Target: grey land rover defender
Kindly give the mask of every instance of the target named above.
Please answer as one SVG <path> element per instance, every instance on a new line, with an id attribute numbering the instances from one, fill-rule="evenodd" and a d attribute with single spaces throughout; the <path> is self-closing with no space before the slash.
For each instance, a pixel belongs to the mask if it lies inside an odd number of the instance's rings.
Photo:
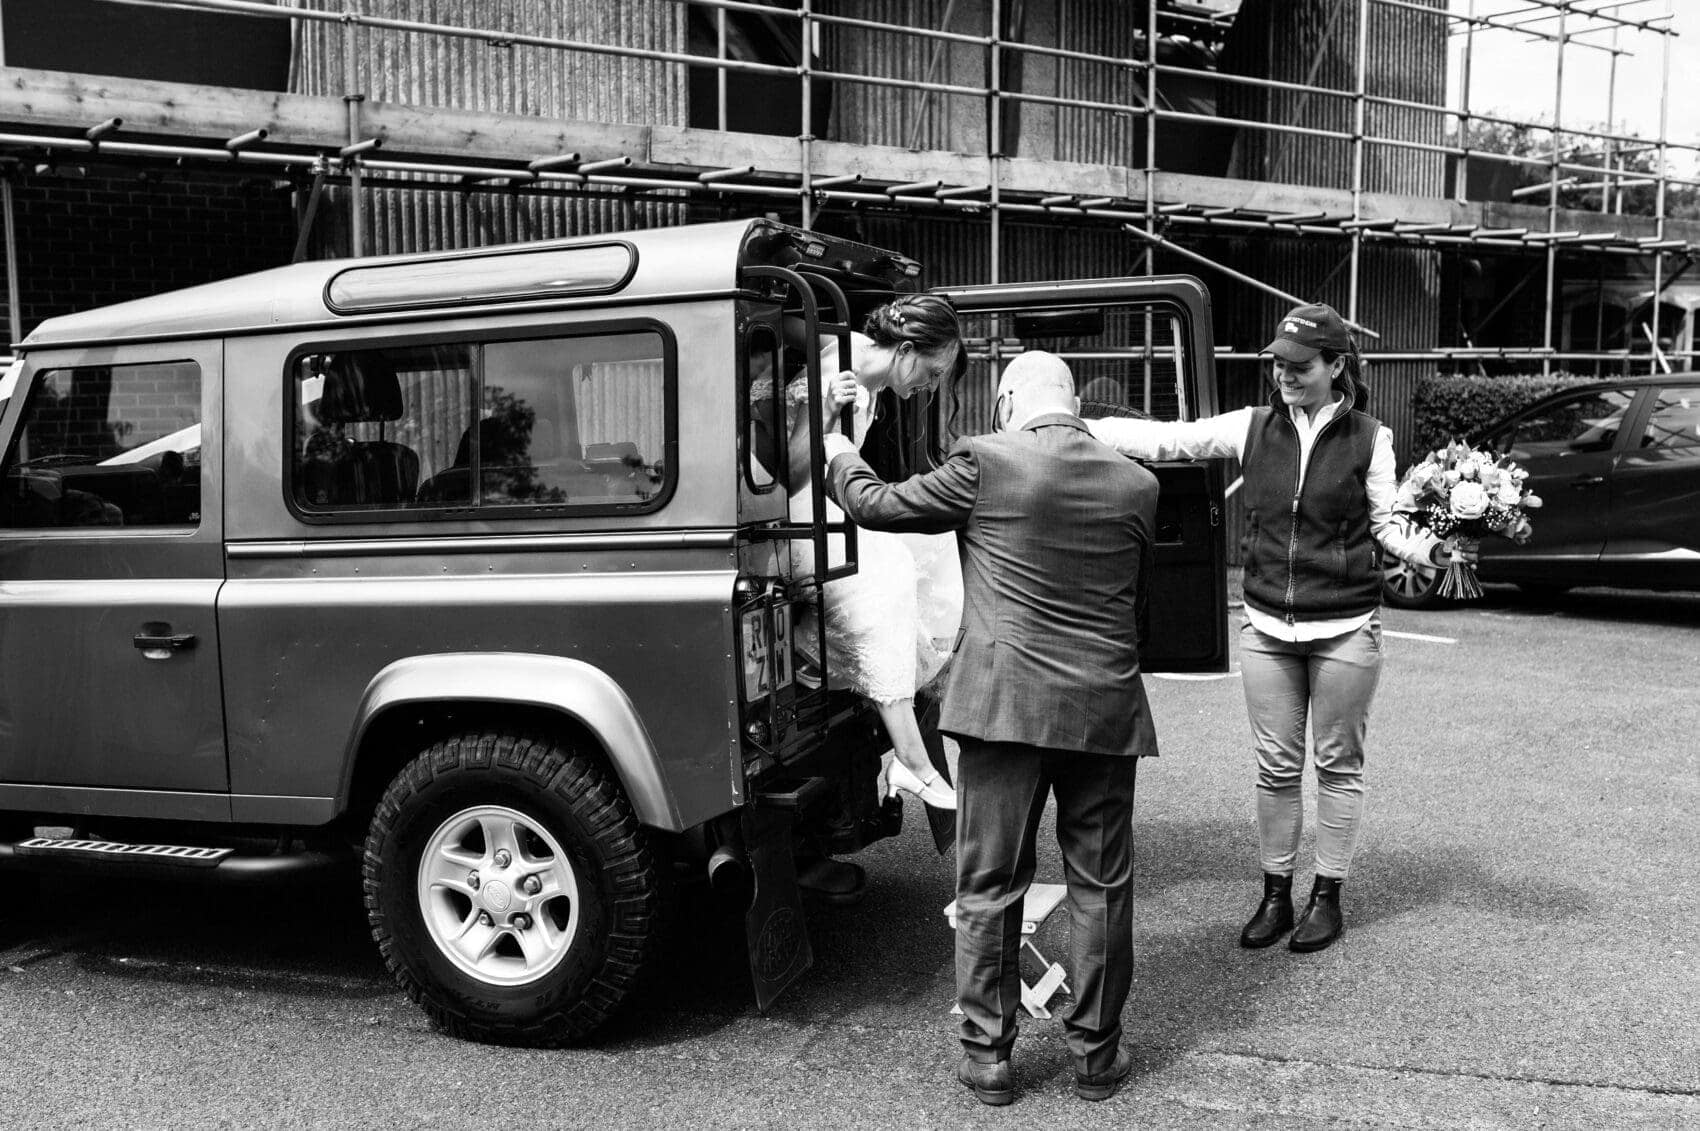
<path id="1" fill-rule="evenodd" d="M 843 532 L 789 516 L 782 382 L 755 376 L 806 372 L 819 391 L 819 339 L 847 339 L 871 306 L 915 285 L 921 265 L 896 253 L 756 219 L 430 255 L 303 263 L 45 322 L 19 344 L 0 399 L 0 882 L 16 892 L 55 870 L 144 871 L 231 882 L 312 869 L 360 868 L 372 930 L 389 970 L 445 1031 L 480 1040 L 548 1045 L 587 1037 L 645 975 L 671 876 L 707 876 L 744 909 L 756 1002 L 764 1009 L 812 960 L 792 859 L 796 844 L 845 855 L 901 830 L 902 808 L 875 789 L 885 744 L 873 713 L 831 683 L 830 657 L 805 669 L 793 652 L 794 627 L 817 615 L 826 573 L 796 576 L 790 547 Z M 990 381 L 999 360 L 1034 343 L 1059 351 L 1125 408 L 1184 418 L 1215 410 L 1208 297 L 1196 279 L 1164 277 L 948 289 L 969 330 L 970 379 Z M 1226 658 L 1220 467 L 1165 464 L 1148 669 L 1218 670 Z M 926 469 L 947 444 L 950 402 L 892 402 L 864 449 L 888 477 Z"/>

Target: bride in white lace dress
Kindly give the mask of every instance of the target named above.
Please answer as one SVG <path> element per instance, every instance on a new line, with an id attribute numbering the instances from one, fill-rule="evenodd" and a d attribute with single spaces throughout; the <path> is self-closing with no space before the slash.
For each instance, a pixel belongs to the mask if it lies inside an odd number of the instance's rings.
<path id="1" fill-rule="evenodd" d="M 848 686 L 874 704 L 892 742 L 894 758 L 887 781 L 940 809 L 955 809 L 955 793 L 929 761 L 914 709 L 915 692 L 936 677 L 949 657 L 961 621 L 962 579 L 954 535 L 897 534 L 857 529 L 858 573 L 826 585 L 824 614 L 829 676 L 834 686 Z M 851 335 L 851 370 L 841 371 L 837 340 L 822 343 L 822 397 L 830 397 L 832 381 L 847 371 L 857 382 L 852 438 L 859 447 L 872 423 L 878 392 L 889 387 L 902 399 L 955 378 L 966 368 L 957 316 L 948 302 L 933 295 L 905 295 L 871 312 L 861 334 Z M 812 517 L 806 377 L 787 385 L 792 520 L 807 521 Z M 813 543 L 793 542 L 793 572 L 801 577 L 814 571 Z M 843 559 L 843 539 L 835 536 L 828 551 L 834 565 Z M 828 499 L 828 521 L 843 521 L 843 513 Z"/>

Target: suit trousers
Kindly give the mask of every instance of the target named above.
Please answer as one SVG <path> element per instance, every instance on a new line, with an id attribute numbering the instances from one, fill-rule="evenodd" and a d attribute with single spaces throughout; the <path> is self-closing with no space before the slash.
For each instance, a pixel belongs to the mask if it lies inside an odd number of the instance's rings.
<path id="1" fill-rule="evenodd" d="M 962 1043 L 968 1056 L 983 1063 L 1006 1059 L 1017 1034 L 1022 902 L 1035 874 L 1037 832 L 1049 793 L 1056 797 L 1056 831 L 1064 862 L 1072 927 L 1072 984 L 1075 1002 L 1062 1020 L 1079 1072 L 1099 1073 L 1111 1068 L 1120 1043 L 1122 1010 L 1130 988 L 1132 963 L 1131 832 L 1137 759 L 963 738 L 958 766 L 956 967 Z"/>

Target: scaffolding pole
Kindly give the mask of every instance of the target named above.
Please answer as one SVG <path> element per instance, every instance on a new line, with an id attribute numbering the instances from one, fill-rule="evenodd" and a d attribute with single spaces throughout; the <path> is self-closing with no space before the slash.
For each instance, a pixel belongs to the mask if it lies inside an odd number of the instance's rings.
<path id="1" fill-rule="evenodd" d="M 1144 239 L 1143 269 L 1154 272 L 1163 225 L 1172 222 L 1228 230 L 1350 239 L 1346 312 L 1355 323 L 1363 316 L 1368 246 L 1463 247 L 1543 255 L 1546 279 L 1541 357 L 1558 360 L 1560 267 L 1573 255 L 1650 256 L 1655 299 L 1673 280 L 1663 255 L 1690 247 L 1670 235 L 1671 192 L 1700 183 L 1671 173 L 1672 155 L 1700 156 L 1700 146 L 1671 141 L 1668 112 L 1674 8 L 1647 20 L 1620 13 L 1623 3 L 1586 7 L 1571 0 L 1536 0 L 1515 12 L 1480 12 L 1474 0 L 1461 15 L 1434 6 L 1431 0 L 1356 0 L 1355 80 L 1347 90 L 1161 63 L 1162 19 L 1221 29 L 1224 21 L 1146 4 L 1144 58 L 1116 56 L 1063 45 L 1018 43 L 1005 38 L 1006 0 L 992 0 L 986 35 L 957 32 L 941 27 L 912 26 L 817 11 L 813 0 L 788 8 L 747 0 L 686 0 L 714 13 L 714 45 L 702 54 L 366 14 L 351 3 L 333 8 L 282 7 L 256 0 L 114 0 L 134 7 L 192 9 L 342 26 L 345 143 L 307 152 L 244 145 L 218 155 L 211 147 L 122 141 L 113 128 L 81 138 L 38 134 L 0 134 L 0 146 L 156 160 L 206 158 L 209 167 L 310 168 L 325 182 L 349 185 L 351 252 L 366 252 L 368 193 L 418 177 L 426 187 L 538 192 L 566 189 L 617 189 L 637 194 L 700 193 L 797 207 L 807 228 L 827 203 L 987 216 L 991 282 L 1004 278 L 1005 225 L 1010 216 L 1048 216 L 1137 225 Z M 749 183 L 754 165 L 670 175 L 650 165 L 624 172 L 633 154 L 542 169 L 534 162 L 369 160 L 379 140 L 363 136 L 378 112 L 364 103 L 357 51 L 374 30 L 715 69 L 715 121 L 728 126 L 727 81 L 734 74 L 796 79 L 803 122 L 796 141 L 798 169 Z M 822 171 L 812 125 L 821 81 L 914 91 L 920 99 L 975 97 L 987 107 L 986 185 L 854 185 L 861 177 Z M 1157 156 L 1165 127 L 1227 126 L 1284 136 L 1337 139 L 1350 145 L 1350 208 L 1333 217 L 1164 201 Z M 1496 156 L 1513 165 L 1545 168 L 1545 223 L 1534 233 L 1511 225 L 1416 223 L 1374 215 L 1370 148 L 1456 157 L 1451 196 L 1466 204 L 1476 129 L 1483 124 L 1552 130 L 1552 145 L 1544 157 Z M 1030 104 L 1143 120 L 1145 135 L 1142 188 L 1121 196 L 1043 193 L 1013 178 L 1002 118 Z M 1370 93 L 1369 25 L 1383 10 L 1416 13 L 1463 37 L 1459 104 L 1451 106 Z M 1491 31 L 1557 44 L 1551 124 L 1473 111 L 1476 42 Z M 909 36 L 931 44 L 934 64 L 978 49 L 989 63 L 989 80 L 980 86 L 953 81 L 961 69 L 911 78 L 827 70 L 813 48 L 822 27 Z M 1162 108 L 1158 89 L 1169 77 L 1326 99 L 1352 99 L 1350 133 L 1285 121 L 1259 121 Z M 1661 46 L 1661 103 L 1656 141 L 1617 131 L 1616 72 L 1624 31 L 1658 36 Z M 1566 149 L 1563 92 L 1572 48 L 1607 52 L 1610 68 L 1606 128 L 1573 134 L 1598 140 L 1601 151 L 1580 157 Z M 1028 55 L 1114 70 L 1103 97 L 1069 97 L 1005 88 L 1005 64 Z M 1600 191 L 1599 213 L 1622 212 L 1626 189 L 1639 182 L 1653 184 L 1652 237 L 1593 229 L 1560 216 L 1561 190 Z M 795 67 L 730 58 L 728 18 L 735 12 L 797 29 L 800 50 Z M 1431 113 L 1458 129 L 1454 145 L 1374 134 L 1371 106 Z M 1651 175 L 1630 170 L 1628 155 L 1644 145 L 1657 156 Z M 1655 300 L 1648 328 L 1656 352 L 1662 315 Z M 1609 30 L 1609 45 L 1580 38 Z"/>

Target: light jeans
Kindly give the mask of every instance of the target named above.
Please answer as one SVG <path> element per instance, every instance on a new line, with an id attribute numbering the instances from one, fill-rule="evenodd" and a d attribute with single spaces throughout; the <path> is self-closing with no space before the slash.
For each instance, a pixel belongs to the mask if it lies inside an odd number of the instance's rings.
<path id="1" fill-rule="evenodd" d="M 1293 643 L 1264 634 L 1248 622 L 1241 628 L 1241 669 L 1258 766 L 1256 802 L 1261 867 L 1265 873 L 1292 875 L 1303 828 L 1302 778 L 1305 759 L 1307 718 L 1310 726 L 1318 788 L 1315 873 L 1321 877 L 1346 877 L 1357 839 L 1363 807 L 1364 742 L 1370 706 L 1382 666 L 1381 629 L 1378 615 L 1356 630 L 1336 637 Z"/>

